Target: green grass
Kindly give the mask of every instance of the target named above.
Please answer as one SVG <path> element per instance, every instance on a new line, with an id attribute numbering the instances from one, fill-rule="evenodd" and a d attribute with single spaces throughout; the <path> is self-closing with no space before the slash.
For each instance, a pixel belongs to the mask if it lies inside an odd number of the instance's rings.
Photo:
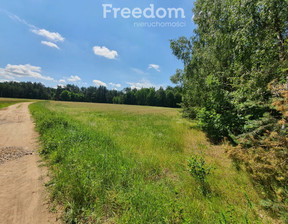
<path id="1" fill-rule="evenodd" d="M 268 223 L 273 222 L 258 205 L 259 197 L 248 177 L 243 171 L 237 171 L 224 152 L 223 146 L 213 146 L 208 143 L 204 134 L 195 128 L 195 124 L 181 118 L 178 110 L 165 108 L 100 104 L 57 102 L 38 102 L 30 106 L 42 144 L 41 153 L 47 162 L 53 177 L 48 184 L 51 194 L 51 198 L 63 207 L 63 213 L 64 221 L 68 223 L 203 223 Z M 212 174 L 206 177 L 210 187 L 209 195 L 203 195 L 199 182 L 192 177 L 188 170 L 188 159 L 197 154 L 203 156 L 207 164 L 214 168 Z"/>
<path id="2" fill-rule="evenodd" d="M 25 99 L 21 99 L 5 98 L 0 98 L 0 109 L 10 106 L 14 104 L 25 102 L 26 102 L 30 101 Z"/>

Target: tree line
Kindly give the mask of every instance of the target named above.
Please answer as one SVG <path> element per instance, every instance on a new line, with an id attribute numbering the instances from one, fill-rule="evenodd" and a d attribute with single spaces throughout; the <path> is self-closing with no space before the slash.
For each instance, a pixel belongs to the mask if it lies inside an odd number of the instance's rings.
<path id="1" fill-rule="evenodd" d="M 213 141 L 218 142 L 228 138 L 236 147 L 227 148 L 227 152 L 233 158 L 237 168 L 242 169 L 242 163 L 254 180 L 263 185 L 263 206 L 283 218 L 283 223 L 288 222 L 287 202 L 288 194 L 288 131 L 287 127 L 288 121 L 288 0 L 225 0 L 221 1 L 213 0 L 196 0 L 194 10 L 194 21 L 197 26 L 191 38 L 181 37 L 176 40 L 171 40 L 171 47 L 174 55 L 185 64 L 184 70 L 177 70 L 175 75 L 171 77 L 171 81 L 183 88 L 183 100 L 182 105 L 185 116 L 198 120 L 199 125 Z"/>
<path id="2" fill-rule="evenodd" d="M 75 85 L 69 84 L 65 86 L 58 86 L 56 89 L 44 86 L 42 83 L 22 82 L 4 82 L 0 84 L 0 97 L 22 98 L 33 99 L 58 100 L 61 101 L 87 102 L 102 103 L 127 104 L 132 105 L 143 105 L 167 107 L 179 107 L 182 100 L 180 87 L 171 87 L 169 86 L 165 89 L 161 87 L 157 90 L 154 88 L 145 88 L 139 89 L 125 88 L 121 91 L 108 89 L 104 86 L 94 87 L 93 86 L 87 87 L 79 87 Z"/>
<path id="3" fill-rule="evenodd" d="M 199 119 L 199 124 L 213 139 L 218 140 L 227 137 L 236 142 L 241 134 L 255 131 L 269 119 L 282 117 L 271 104 L 274 96 L 268 84 L 277 79 L 278 84 L 286 85 L 288 76 L 288 63 L 287 59 L 288 53 L 288 3 L 284 0 L 245 0 L 241 1 L 235 0 L 227 0 L 221 1 L 209 0 L 205 1 L 196 0 L 194 10 L 194 21 L 197 26 L 191 38 L 181 37 L 177 40 L 171 40 L 171 47 L 174 55 L 184 63 L 186 69 L 177 71 L 175 75 L 171 77 L 171 81 L 183 87 L 183 106 L 186 116 Z"/>

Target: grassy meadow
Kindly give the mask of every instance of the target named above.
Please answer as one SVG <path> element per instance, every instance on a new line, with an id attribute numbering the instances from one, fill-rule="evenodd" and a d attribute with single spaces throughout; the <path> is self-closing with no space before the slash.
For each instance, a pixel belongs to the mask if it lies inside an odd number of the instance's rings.
<path id="1" fill-rule="evenodd" d="M 23 102 L 28 102 L 32 100 L 21 99 L 7 98 L 0 98 L 0 109 L 7 107 L 11 105 Z"/>
<path id="2" fill-rule="evenodd" d="M 50 168 L 51 180 L 47 185 L 51 195 L 51 199 L 63 209 L 63 220 L 68 223 L 216 223 L 273 223 L 273 219 L 269 218 L 259 205 L 260 198 L 245 172 L 237 169 L 225 153 L 223 145 L 214 146 L 207 141 L 205 135 L 197 129 L 195 124 L 181 118 L 179 110 L 167 108 L 136 106 L 82 103 L 58 102 L 38 102 L 30 105 L 30 110 L 35 120 L 42 144 L 40 152 Z M 208 192 L 204 194 L 201 188 L 201 181 L 190 174 L 188 163 L 189 158 L 195 158 L 195 155 L 201 155 L 207 164 L 199 167 L 203 170 L 207 166 L 212 167 L 211 173 L 206 175 L 205 182 Z"/>

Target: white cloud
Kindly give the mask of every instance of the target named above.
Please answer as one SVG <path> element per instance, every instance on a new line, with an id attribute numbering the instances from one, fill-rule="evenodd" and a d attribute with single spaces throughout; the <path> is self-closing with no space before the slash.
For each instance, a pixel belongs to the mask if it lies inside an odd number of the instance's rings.
<path id="1" fill-rule="evenodd" d="M 51 43 L 54 42 L 63 42 L 65 39 L 60 33 L 56 32 L 51 32 L 45 29 L 41 29 L 32 24 L 29 23 L 23 19 L 9 12 L 5 11 L 6 14 L 13 20 L 21 23 L 28 27 L 29 27 L 30 31 L 37 35 L 42 36 L 46 38 L 51 41 L 53 41 L 52 42 L 43 41 L 41 43 L 50 47 L 53 47 L 59 49 L 59 48 L 55 43 Z"/>
<path id="2" fill-rule="evenodd" d="M 105 86 L 106 88 L 107 84 L 99 80 L 93 80 L 93 83 L 97 86 Z"/>
<path id="3" fill-rule="evenodd" d="M 102 47 L 98 46 L 94 46 L 93 49 L 94 54 L 96 55 L 105 57 L 109 59 L 115 59 L 118 55 L 117 51 L 113 50 L 109 50 L 107 47 L 103 46 Z"/>
<path id="4" fill-rule="evenodd" d="M 116 87 L 117 88 L 121 88 L 121 84 L 109 83 L 109 85 L 115 88 Z"/>
<path id="5" fill-rule="evenodd" d="M 5 81 L 10 80 L 15 80 L 15 77 L 12 77 L 14 76 L 9 73 L 10 72 L 5 71 L 5 67 L 4 69 L 2 68 L 0 68 L 0 76 L 1 78 L 7 80 Z"/>
<path id="6" fill-rule="evenodd" d="M 147 73 L 140 69 L 136 68 L 130 68 L 132 71 L 140 75 L 149 75 L 149 73 Z"/>
<path id="7" fill-rule="evenodd" d="M 32 29 L 37 29 L 36 26 L 35 26 L 31 24 L 30 24 L 23 19 L 22 19 L 16 15 L 13 14 L 7 11 L 4 12 L 10 17 L 8 18 L 10 18 L 15 21 L 19 22 L 27 26 Z"/>
<path id="8" fill-rule="evenodd" d="M 149 80 L 145 79 L 143 79 L 140 81 L 135 83 L 131 82 L 127 82 L 128 86 L 129 84 L 132 89 L 136 88 L 137 89 L 146 88 L 155 87 L 157 89 L 161 87 L 158 85 L 152 84 Z"/>
<path id="9" fill-rule="evenodd" d="M 56 32 L 51 32 L 47 30 L 43 29 L 35 29 L 31 30 L 31 31 L 36 34 L 44 37 L 52 41 L 57 42 L 59 41 L 62 42 L 64 41 L 64 37 L 60 36 L 62 35 Z"/>
<path id="10" fill-rule="evenodd" d="M 41 67 L 33 66 L 29 64 L 23 65 L 16 65 L 6 64 L 8 65 L 4 68 L 0 68 L 0 77 L 6 79 L 10 80 L 14 80 L 17 78 L 24 78 L 22 77 L 30 78 L 41 79 L 49 81 L 53 81 L 54 79 L 48 76 L 43 76 L 41 73 Z"/>
<path id="11" fill-rule="evenodd" d="M 63 79 L 61 79 L 60 78 L 59 83 L 65 83 L 67 82 Z"/>
<path id="12" fill-rule="evenodd" d="M 154 69 L 159 72 L 160 72 L 160 66 L 155 64 L 149 64 L 148 69 Z"/>
<path id="13" fill-rule="evenodd" d="M 139 69 L 135 68 L 131 68 L 131 70 L 139 74 L 144 74 L 145 72 Z"/>
<path id="14" fill-rule="evenodd" d="M 45 41 L 41 41 L 41 44 L 48 46 L 53 48 L 60 49 L 56 44 L 51 42 Z"/>
<path id="15" fill-rule="evenodd" d="M 76 75 L 76 76 L 71 75 L 70 78 L 67 79 L 68 81 L 73 82 L 81 81 L 81 78 L 80 77 Z M 64 81 L 65 81 L 65 80 L 64 79 Z"/>

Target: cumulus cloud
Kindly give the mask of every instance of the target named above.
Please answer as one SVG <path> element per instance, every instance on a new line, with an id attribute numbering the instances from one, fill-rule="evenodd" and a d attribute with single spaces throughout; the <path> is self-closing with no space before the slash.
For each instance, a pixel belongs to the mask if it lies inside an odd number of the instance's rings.
<path id="1" fill-rule="evenodd" d="M 147 79 L 143 79 L 140 81 L 135 83 L 133 82 L 127 82 L 127 83 L 130 87 L 130 88 L 134 89 L 134 88 L 138 89 L 145 88 L 155 87 L 156 88 L 160 88 L 160 86 L 153 84 L 148 80 Z"/>
<path id="2" fill-rule="evenodd" d="M 121 88 L 121 84 L 109 83 L 110 86 L 116 88 Z"/>
<path id="3" fill-rule="evenodd" d="M 97 86 L 105 86 L 106 88 L 107 84 L 99 80 L 93 80 L 93 83 Z"/>
<path id="4" fill-rule="evenodd" d="M 94 54 L 100 56 L 102 56 L 109 59 L 115 59 L 118 55 L 117 51 L 113 50 L 109 50 L 107 47 L 103 46 L 102 47 L 100 46 L 94 46 L 93 49 Z"/>
<path id="5" fill-rule="evenodd" d="M 67 82 L 63 79 L 61 79 L 60 78 L 59 83 L 65 83 Z"/>
<path id="6" fill-rule="evenodd" d="M 160 66 L 155 64 L 149 64 L 148 69 L 154 69 L 159 72 L 160 72 Z"/>
<path id="7" fill-rule="evenodd" d="M 54 48 L 59 49 L 57 50 L 61 49 L 54 43 L 46 41 L 41 41 L 41 44 Z"/>
<path id="8" fill-rule="evenodd" d="M 76 76 L 71 75 L 70 78 L 67 79 L 68 81 L 73 82 L 81 81 L 81 78 L 80 77 L 76 75 Z M 64 79 L 64 81 L 65 81 L 65 80 Z"/>
<path id="9" fill-rule="evenodd" d="M 48 76 L 43 76 L 41 73 L 41 67 L 35 66 L 29 65 L 31 64 L 21 65 L 16 65 L 6 64 L 8 65 L 4 68 L 0 68 L 0 77 L 6 79 L 10 80 L 14 80 L 17 78 L 29 78 L 40 79 L 49 81 L 53 81 L 54 79 Z"/>
<path id="10" fill-rule="evenodd" d="M 64 41 L 64 37 L 60 36 L 62 35 L 56 32 L 51 32 L 47 30 L 43 29 L 32 29 L 31 31 L 36 34 L 40 36 L 42 36 L 54 42 L 58 42 L 58 41 L 62 42 Z"/>

